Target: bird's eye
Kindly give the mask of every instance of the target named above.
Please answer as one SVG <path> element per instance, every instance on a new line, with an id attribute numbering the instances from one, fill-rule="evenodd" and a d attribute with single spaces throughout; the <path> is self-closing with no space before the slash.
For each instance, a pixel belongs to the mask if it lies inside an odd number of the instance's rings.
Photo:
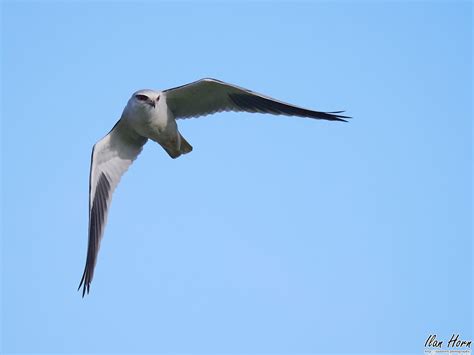
<path id="1" fill-rule="evenodd" d="M 136 94 L 138 95 L 135 95 L 136 99 L 140 101 L 146 101 L 148 100 L 148 96 L 140 94 Z"/>

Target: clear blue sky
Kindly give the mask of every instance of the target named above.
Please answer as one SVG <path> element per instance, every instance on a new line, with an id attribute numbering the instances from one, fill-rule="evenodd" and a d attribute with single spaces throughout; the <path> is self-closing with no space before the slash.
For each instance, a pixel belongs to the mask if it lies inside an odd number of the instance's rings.
<path id="1" fill-rule="evenodd" d="M 64 352 L 273 353 L 376 352 L 421 353 L 429 333 L 447 339 L 453 332 L 472 339 L 472 152 L 472 4 L 468 2 L 372 2 L 236 3 L 79 2 L 2 2 L 2 351 L 9 353 Z M 90 295 L 83 299 L 76 290 L 83 270 L 87 245 L 89 164 L 92 145 L 112 128 L 132 92 L 142 88 L 166 89 L 204 77 L 214 77 L 302 106 L 319 110 L 346 110 L 355 119 L 346 124 L 305 119 L 246 114 L 224 114 L 179 122 L 181 132 L 194 147 L 193 153 L 172 161 L 157 144 L 150 143 L 125 176 L 115 193 Z"/>

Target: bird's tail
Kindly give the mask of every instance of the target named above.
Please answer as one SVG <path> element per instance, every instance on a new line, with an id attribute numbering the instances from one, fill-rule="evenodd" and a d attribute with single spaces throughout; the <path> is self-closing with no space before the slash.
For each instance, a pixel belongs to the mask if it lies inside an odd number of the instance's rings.
<path id="1" fill-rule="evenodd" d="M 171 158 L 175 159 L 182 155 L 182 154 L 186 154 L 192 151 L 193 147 L 185 140 L 183 136 L 179 133 L 180 137 L 180 146 L 179 150 L 174 148 L 167 147 L 163 145 L 162 146 L 169 155 Z"/>
<path id="2" fill-rule="evenodd" d="M 192 151 L 193 149 L 193 147 L 188 143 L 184 137 L 180 134 L 180 139 L 181 143 L 180 148 L 180 153 L 182 154 L 186 154 Z"/>

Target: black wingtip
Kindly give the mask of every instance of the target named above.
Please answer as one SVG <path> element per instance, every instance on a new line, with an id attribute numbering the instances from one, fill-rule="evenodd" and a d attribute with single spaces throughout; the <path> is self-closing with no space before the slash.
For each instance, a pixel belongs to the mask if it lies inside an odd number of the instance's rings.
<path id="1" fill-rule="evenodd" d="M 269 113 L 267 114 L 294 116 L 333 121 L 339 121 L 346 122 L 351 117 L 347 116 L 341 115 L 344 111 L 325 112 L 311 110 L 292 105 L 269 98 L 263 96 L 259 94 L 255 94 L 248 92 L 250 93 L 231 93 L 227 95 L 233 103 L 242 110 L 248 112 Z"/>
<path id="2" fill-rule="evenodd" d="M 82 290 L 82 297 L 83 299 L 87 291 L 87 294 L 89 294 L 90 282 L 86 282 L 86 276 L 87 270 L 85 270 L 80 282 L 80 283 L 77 290 L 78 291 L 82 288 L 80 287 L 84 288 Z"/>
<path id="3" fill-rule="evenodd" d="M 326 118 L 326 119 L 331 121 L 348 122 L 348 120 L 352 119 L 353 118 L 349 116 L 339 115 L 335 115 L 331 113 L 326 113 L 329 117 Z"/>
<path id="4" fill-rule="evenodd" d="M 81 289 L 81 286 L 82 286 L 82 298 L 84 298 L 87 292 L 88 295 L 89 293 L 89 288 L 90 286 L 85 284 L 83 284 L 85 285 L 79 285 L 77 292 L 78 291 Z"/>
<path id="5" fill-rule="evenodd" d="M 340 115 L 340 113 L 344 113 L 346 111 L 342 110 L 340 111 L 336 111 L 326 112 L 325 114 L 329 115 L 331 117 L 329 120 L 339 121 L 342 122 L 348 122 L 349 119 L 353 119 L 352 118 L 351 116 Z"/>

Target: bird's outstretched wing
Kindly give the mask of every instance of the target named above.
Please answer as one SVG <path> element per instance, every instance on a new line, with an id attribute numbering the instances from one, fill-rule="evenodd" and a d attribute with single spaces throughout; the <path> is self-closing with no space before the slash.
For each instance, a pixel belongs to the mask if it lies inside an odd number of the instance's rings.
<path id="1" fill-rule="evenodd" d="M 95 144 L 92 151 L 89 184 L 89 232 L 87 253 L 87 257 L 84 271 L 78 290 L 83 286 L 82 296 L 89 292 L 90 284 L 92 280 L 98 253 L 105 226 L 113 192 L 119 182 L 121 177 L 139 154 L 147 140 L 146 138 L 139 136 L 126 126 L 120 119 L 111 131 L 102 139 Z"/>
<path id="2" fill-rule="evenodd" d="M 322 112 L 310 110 L 279 101 L 264 95 L 230 84 L 215 79 L 205 78 L 185 85 L 163 91 L 164 93 L 168 107 L 173 113 L 176 119 L 183 118 L 188 118 L 208 115 L 224 111 L 239 111 L 265 113 L 279 115 L 296 116 L 335 121 L 344 121 L 351 117 L 340 115 L 343 111 L 327 112 Z"/>

